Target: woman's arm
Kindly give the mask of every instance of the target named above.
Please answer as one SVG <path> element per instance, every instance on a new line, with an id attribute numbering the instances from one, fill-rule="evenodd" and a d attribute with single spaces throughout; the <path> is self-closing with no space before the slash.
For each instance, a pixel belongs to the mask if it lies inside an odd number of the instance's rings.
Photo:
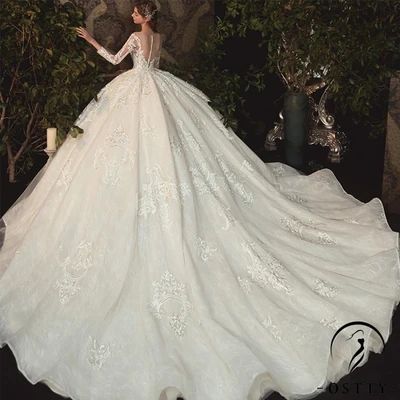
<path id="1" fill-rule="evenodd" d="M 86 29 L 82 27 L 77 27 L 79 28 L 75 28 L 77 32 L 78 36 L 79 36 L 85 39 L 85 40 L 96 48 L 96 50 L 100 49 L 102 47 L 90 34 Z"/>
<path id="2" fill-rule="evenodd" d="M 133 33 L 130 36 L 119 51 L 115 55 L 108 51 L 93 38 L 85 28 L 79 27 L 81 28 L 76 28 L 78 35 L 84 38 L 85 40 L 96 48 L 98 54 L 114 65 L 118 64 L 131 52 L 137 50 L 137 44 L 135 36 Z"/>

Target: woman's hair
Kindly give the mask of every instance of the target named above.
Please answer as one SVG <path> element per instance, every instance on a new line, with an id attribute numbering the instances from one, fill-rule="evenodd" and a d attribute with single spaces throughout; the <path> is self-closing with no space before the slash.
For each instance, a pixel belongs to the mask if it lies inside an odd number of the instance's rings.
<path id="1" fill-rule="evenodd" d="M 134 0 L 133 5 L 133 7 L 136 7 L 140 15 L 144 16 L 145 18 L 146 13 L 151 13 L 152 17 L 148 22 L 153 31 L 157 32 L 157 28 L 158 10 L 156 4 L 151 0 Z"/>

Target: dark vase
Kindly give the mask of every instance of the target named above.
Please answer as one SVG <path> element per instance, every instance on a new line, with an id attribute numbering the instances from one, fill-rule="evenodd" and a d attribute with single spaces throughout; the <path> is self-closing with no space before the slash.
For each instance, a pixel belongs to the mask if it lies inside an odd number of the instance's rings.
<path id="1" fill-rule="evenodd" d="M 307 143 L 309 124 L 309 103 L 308 96 L 304 93 L 287 91 L 284 96 L 283 118 L 284 132 L 284 146 L 285 162 L 289 165 L 300 170 L 304 169 L 305 165 L 305 157 Z"/>

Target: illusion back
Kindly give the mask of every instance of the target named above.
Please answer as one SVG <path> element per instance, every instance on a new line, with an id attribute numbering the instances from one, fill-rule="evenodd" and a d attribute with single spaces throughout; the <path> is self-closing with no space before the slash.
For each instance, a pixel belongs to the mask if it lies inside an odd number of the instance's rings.
<path id="1" fill-rule="evenodd" d="M 151 34 L 144 34 L 141 32 L 134 32 L 129 37 L 117 54 L 113 54 L 102 46 L 97 51 L 97 53 L 106 59 L 106 60 L 115 65 L 120 63 L 128 54 L 131 54 L 134 64 L 134 68 L 143 68 L 150 69 L 159 67 L 160 56 L 161 52 L 162 44 L 161 34 L 157 33 Z"/>
<path id="2" fill-rule="evenodd" d="M 147 63 L 150 67 L 152 65 L 157 68 L 159 67 L 159 63 L 161 50 L 161 35 L 158 33 L 149 35 L 137 32 L 133 33 L 138 39 L 138 51 L 132 53 L 135 66 L 143 62 Z"/>

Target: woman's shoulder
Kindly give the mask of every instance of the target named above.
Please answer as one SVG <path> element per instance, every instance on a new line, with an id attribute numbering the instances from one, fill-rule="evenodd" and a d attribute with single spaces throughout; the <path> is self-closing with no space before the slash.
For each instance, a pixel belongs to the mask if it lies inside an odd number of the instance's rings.
<path id="1" fill-rule="evenodd" d="M 143 34 L 145 33 L 138 31 L 136 31 L 132 33 L 132 35 L 134 34 L 140 37 L 145 36 L 145 37 L 149 37 L 153 35 L 159 37 L 161 37 L 161 33 L 157 32 L 154 32 L 150 34 L 147 33 Z"/>

